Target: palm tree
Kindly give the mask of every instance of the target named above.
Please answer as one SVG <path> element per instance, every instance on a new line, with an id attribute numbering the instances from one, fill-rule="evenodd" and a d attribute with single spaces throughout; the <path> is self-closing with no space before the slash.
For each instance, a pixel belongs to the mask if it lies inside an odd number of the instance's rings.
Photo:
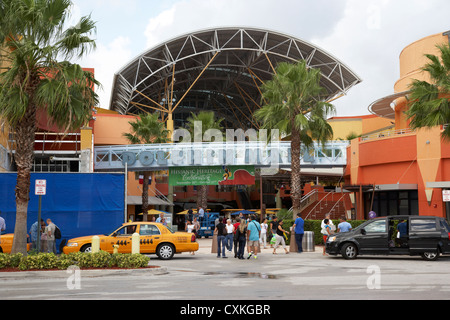
<path id="1" fill-rule="evenodd" d="M 449 101 L 450 95 L 450 48 L 448 44 L 437 46 L 440 52 L 440 57 L 429 54 L 425 56 L 431 61 L 424 66 L 422 70 L 429 75 L 430 82 L 425 81 L 413 80 L 410 86 L 411 92 L 409 96 L 409 109 L 406 113 L 410 120 L 410 127 L 413 129 L 425 127 L 432 127 L 440 125 L 450 124 L 450 105 Z M 450 126 L 447 125 L 442 133 L 442 139 L 450 140 Z"/>
<path id="2" fill-rule="evenodd" d="M 202 111 L 197 114 L 191 113 L 191 116 L 187 120 L 187 129 L 190 133 L 192 138 L 196 141 L 204 141 L 205 132 L 211 129 L 223 130 L 221 123 L 225 119 L 221 118 L 217 120 L 213 111 Z M 202 207 L 205 211 L 207 208 L 207 194 L 208 186 L 205 186 L 197 186 L 197 207 Z M 202 124 L 201 131 L 197 130 L 194 130 L 196 121 Z M 195 133 L 198 137 L 193 137 Z"/>
<path id="3" fill-rule="evenodd" d="M 291 195 L 293 206 L 293 212 L 294 220 L 300 211 L 301 189 L 300 162 L 301 144 L 308 146 L 315 140 L 324 141 L 332 137 L 332 128 L 327 122 L 327 116 L 334 111 L 334 107 L 327 102 L 323 102 L 325 91 L 320 85 L 320 71 L 307 67 L 305 61 L 292 64 L 283 62 L 278 65 L 273 79 L 262 85 L 262 101 L 266 101 L 263 107 L 255 112 L 256 118 L 262 122 L 262 128 L 269 129 L 278 129 L 282 133 L 291 136 Z"/>
<path id="4" fill-rule="evenodd" d="M 138 119 L 128 122 L 131 126 L 131 133 L 124 133 L 123 136 L 129 140 L 133 144 L 142 144 L 165 143 L 169 142 L 169 131 L 165 127 L 165 123 L 159 120 L 159 113 L 156 113 L 143 115 Z M 149 179 L 151 172 L 149 171 L 144 171 L 143 176 L 142 203 L 143 221 L 148 221 L 148 195 Z"/>
<path id="5" fill-rule="evenodd" d="M 64 25 L 68 17 L 71 4 L 70 0 L 1 0 L 0 5 L 0 64 L 6 67 L 0 75 L 0 117 L 5 119 L 14 132 L 15 140 L 15 162 L 17 167 L 15 235 L 12 250 L 13 254 L 19 252 L 26 254 L 27 214 L 36 126 L 36 111 L 41 110 L 46 111 L 49 121 L 67 131 L 73 128 L 78 128 L 87 123 L 91 115 L 91 110 L 98 102 L 98 97 L 94 91 L 94 86 L 99 84 L 91 73 L 83 70 L 79 65 L 65 61 L 75 57 L 79 58 L 95 47 L 95 41 L 89 37 L 95 30 L 95 23 L 88 17 L 83 17 L 76 26 L 64 29 Z"/>

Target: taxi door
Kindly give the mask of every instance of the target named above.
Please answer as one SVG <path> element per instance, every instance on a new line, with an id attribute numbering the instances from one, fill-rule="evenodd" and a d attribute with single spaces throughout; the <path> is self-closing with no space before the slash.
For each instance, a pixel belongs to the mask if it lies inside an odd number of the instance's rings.
<path id="1" fill-rule="evenodd" d="M 157 246 L 162 240 L 162 236 L 160 231 L 156 225 L 150 224 L 141 224 L 140 227 L 139 231 L 140 239 L 140 252 L 143 253 L 155 253 L 156 251 Z"/>
<path id="2" fill-rule="evenodd" d="M 100 249 L 112 253 L 113 251 L 113 245 L 119 245 L 118 252 L 121 253 L 131 253 L 132 241 L 132 235 L 136 230 L 137 225 L 127 225 L 120 228 L 107 237 L 106 236 L 105 242 L 101 241 L 100 245 Z"/>

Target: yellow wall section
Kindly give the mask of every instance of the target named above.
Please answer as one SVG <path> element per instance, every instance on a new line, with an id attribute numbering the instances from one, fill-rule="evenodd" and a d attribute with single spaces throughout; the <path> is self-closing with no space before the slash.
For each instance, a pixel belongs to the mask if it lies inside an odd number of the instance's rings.
<path id="1" fill-rule="evenodd" d="M 435 127 L 431 129 L 422 129 L 418 130 L 417 135 L 417 160 L 420 172 L 425 186 L 427 182 L 435 182 L 437 175 L 441 159 L 441 132 L 440 127 Z"/>

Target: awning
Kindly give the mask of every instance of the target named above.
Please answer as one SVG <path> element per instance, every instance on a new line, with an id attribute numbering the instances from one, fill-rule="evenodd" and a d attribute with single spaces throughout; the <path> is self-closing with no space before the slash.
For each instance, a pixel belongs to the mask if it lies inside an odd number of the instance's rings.
<path id="1" fill-rule="evenodd" d="M 148 199 L 148 204 L 151 205 L 158 205 L 173 206 L 173 203 L 171 203 L 162 199 L 155 197 L 149 196 Z M 142 205 L 142 197 L 140 196 L 127 196 L 127 205 Z"/>
<path id="2" fill-rule="evenodd" d="M 449 189 L 450 187 L 450 181 L 442 181 L 438 182 L 427 182 L 426 184 L 426 188 L 434 188 Z"/>

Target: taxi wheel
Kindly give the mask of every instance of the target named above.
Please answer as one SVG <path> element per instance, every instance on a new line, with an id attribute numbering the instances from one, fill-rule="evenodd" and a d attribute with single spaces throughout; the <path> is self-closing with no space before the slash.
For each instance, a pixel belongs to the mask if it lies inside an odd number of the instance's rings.
<path id="1" fill-rule="evenodd" d="M 172 258 L 174 256 L 175 250 L 173 245 L 169 243 L 165 243 L 160 245 L 159 245 L 156 252 L 158 257 L 163 260 L 168 260 Z"/>
<path id="2" fill-rule="evenodd" d="M 92 248 L 91 244 L 87 244 L 83 246 L 80 250 L 80 252 L 89 253 L 93 252 L 92 251 Z"/>

